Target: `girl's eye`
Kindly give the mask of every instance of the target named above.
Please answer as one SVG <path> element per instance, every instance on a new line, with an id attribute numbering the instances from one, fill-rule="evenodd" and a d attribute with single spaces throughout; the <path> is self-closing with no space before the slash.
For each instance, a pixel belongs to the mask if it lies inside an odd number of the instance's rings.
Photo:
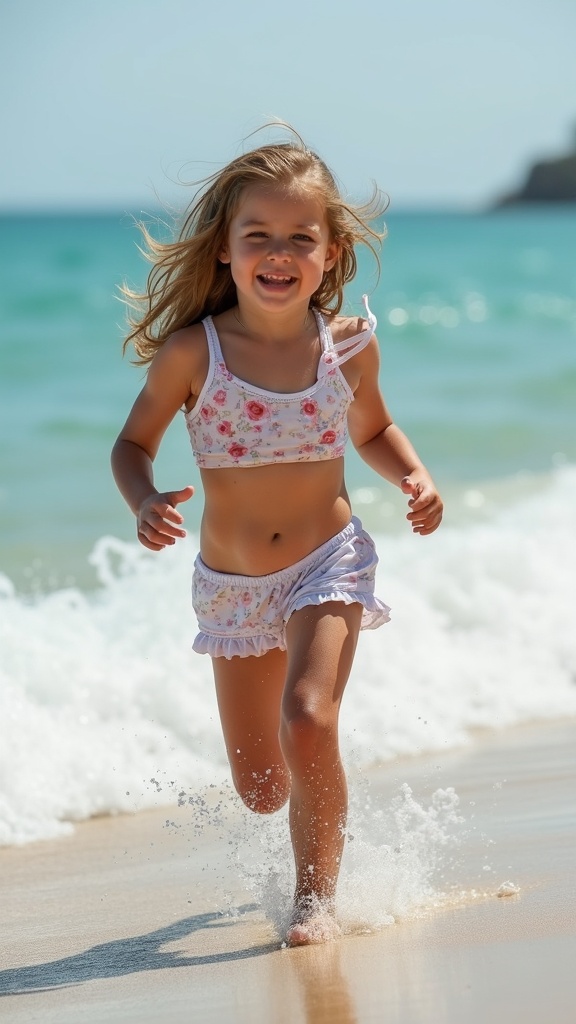
<path id="1" fill-rule="evenodd" d="M 266 239 L 270 236 L 264 231 L 259 231 L 255 230 L 247 233 L 246 238 L 252 240 L 261 240 Z M 308 244 L 315 244 L 315 239 L 303 233 L 298 233 L 292 236 L 293 240 Z"/>

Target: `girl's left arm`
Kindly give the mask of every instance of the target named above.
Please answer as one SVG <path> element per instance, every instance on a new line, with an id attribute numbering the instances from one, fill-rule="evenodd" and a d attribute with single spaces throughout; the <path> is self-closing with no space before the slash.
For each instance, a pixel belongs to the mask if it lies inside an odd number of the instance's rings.
<path id="1" fill-rule="evenodd" d="M 410 496 L 408 518 L 414 532 L 424 536 L 434 532 L 440 524 L 443 511 L 443 504 L 432 479 L 409 440 L 394 422 L 387 408 L 378 384 L 379 364 L 379 352 L 377 340 L 374 336 L 370 343 L 354 360 L 359 372 L 359 379 L 348 415 L 349 432 L 353 443 L 363 460 L 381 476 L 401 488 L 404 493 Z"/>

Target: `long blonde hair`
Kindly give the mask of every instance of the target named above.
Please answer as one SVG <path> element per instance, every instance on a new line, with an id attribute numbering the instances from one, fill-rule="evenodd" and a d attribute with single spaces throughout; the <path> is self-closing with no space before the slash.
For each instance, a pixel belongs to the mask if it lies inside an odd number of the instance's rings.
<path id="1" fill-rule="evenodd" d="M 342 308 L 344 287 L 355 275 L 357 266 L 355 244 L 366 244 L 378 261 L 377 247 L 386 233 L 369 225 L 387 206 L 385 199 L 376 187 L 369 202 L 358 207 L 345 202 L 327 165 L 291 129 L 297 141 L 263 145 L 236 158 L 222 169 L 202 181 L 186 213 L 177 240 L 165 243 L 155 240 L 144 225 L 140 224 L 145 246 L 141 251 L 153 266 L 148 277 L 146 291 L 141 294 L 123 285 L 121 295 L 132 313 L 128 318 L 131 329 L 124 343 L 124 350 L 132 342 L 138 357 L 135 363 L 147 365 L 172 332 L 233 307 L 238 300 L 229 265 L 220 262 L 218 256 L 227 243 L 229 226 L 238 208 L 242 192 L 247 185 L 258 183 L 285 187 L 288 191 L 312 193 L 323 203 L 331 238 L 339 244 L 339 256 L 333 268 L 325 273 L 322 283 L 309 302 L 324 314 L 337 314 Z"/>

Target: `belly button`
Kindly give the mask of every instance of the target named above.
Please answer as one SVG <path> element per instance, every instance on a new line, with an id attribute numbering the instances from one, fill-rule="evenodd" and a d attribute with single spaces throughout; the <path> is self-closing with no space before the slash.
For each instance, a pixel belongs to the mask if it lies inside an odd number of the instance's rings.
<path id="1" fill-rule="evenodd" d="M 279 534 L 281 533 L 274 533 L 272 537 L 272 540 L 273 542 L 279 539 L 281 535 Z"/>

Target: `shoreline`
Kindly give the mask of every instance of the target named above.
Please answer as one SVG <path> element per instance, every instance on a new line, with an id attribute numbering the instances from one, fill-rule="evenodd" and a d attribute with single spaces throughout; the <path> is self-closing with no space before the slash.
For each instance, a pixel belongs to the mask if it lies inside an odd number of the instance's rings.
<path id="1" fill-rule="evenodd" d="M 0 1005 L 13 1024 L 39 1019 L 44 1023 L 109 1022 L 205 1021 L 280 1024 L 353 1024 L 383 1020 L 405 1024 L 475 1024 L 479 1021 L 568 1024 L 573 1020 L 576 980 L 572 966 L 576 956 L 576 806 L 576 718 L 486 733 L 464 749 L 391 763 L 368 772 L 372 798 L 385 805 L 405 782 L 425 801 L 436 788 L 455 786 L 466 822 L 451 872 L 457 884 L 436 907 L 415 911 L 370 934 L 351 934 L 325 946 L 286 949 L 260 908 L 226 872 L 224 843 L 207 833 L 193 837 L 178 825 L 187 808 L 166 808 L 81 823 L 71 836 L 3 849 L 0 894 L 7 945 L 0 970 Z M 230 887 L 230 908 L 216 906 L 208 869 Z M 510 880 L 520 889 L 516 895 L 497 897 L 498 887 Z"/>

